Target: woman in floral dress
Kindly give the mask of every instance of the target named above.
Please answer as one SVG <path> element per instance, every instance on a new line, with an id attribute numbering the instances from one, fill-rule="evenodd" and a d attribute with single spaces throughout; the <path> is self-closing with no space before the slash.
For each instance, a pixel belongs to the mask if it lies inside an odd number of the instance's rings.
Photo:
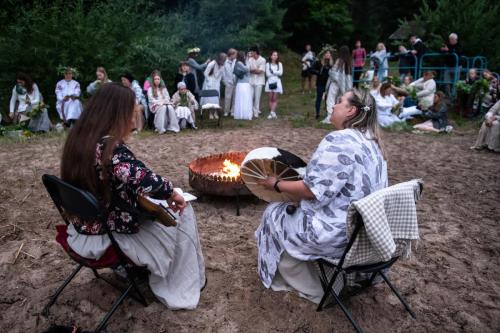
<path id="1" fill-rule="evenodd" d="M 196 219 L 192 207 L 184 201 L 183 197 L 174 190 L 171 182 L 153 172 L 137 159 L 124 142 L 130 133 L 133 126 L 134 107 L 136 99 L 132 90 L 117 83 L 106 83 L 86 102 L 86 109 L 81 118 L 69 133 L 63 151 L 61 167 L 61 176 L 64 181 L 94 194 L 107 210 L 108 214 L 106 222 L 124 254 L 138 266 L 144 266 L 150 271 L 149 282 L 152 291 L 161 303 L 172 309 L 192 309 L 197 306 L 200 296 L 200 291 L 206 282 L 204 263 L 198 236 Z M 110 245 L 110 240 L 98 221 L 83 221 L 74 217 L 68 227 L 68 243 L 72 250 L 84 258 L 99 259 Z M 137 199 L 138 195 L 167 200 L 170 207 L 178 215 L 176 227 L 167 227 L 154 221 L 140 219 L 134 211 L 125 207 L 138 208 Z"/>

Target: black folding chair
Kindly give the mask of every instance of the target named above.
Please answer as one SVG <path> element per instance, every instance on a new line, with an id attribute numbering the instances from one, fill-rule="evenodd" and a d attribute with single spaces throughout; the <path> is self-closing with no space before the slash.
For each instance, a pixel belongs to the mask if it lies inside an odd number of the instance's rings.
<path id="1" fill-rule="evenodd" d="M 43 175 L 42 180 L 48 192 L 66 224 L 57 226 L 58 234 L 56 239 L 72 259 L 78 263 L 76 268 L 56 291 L 42 311 L 42 315 L 48 316 L 50 307 L 55 303 L 58 297 L 65 288 L 83 267 L 87 267 L 92 270 L 96 278 L 103 280 L 121 292 L 120 296 L 114 303 L 109 311 L 104 317 L 96 328 L 94 332 L 99 332 L 104 329 L 108 321 L 113 314 L 128 295 L 146 307 L 148 305 L 138 286 L 136 281 L 147 274 L 144 268 L 136 266 L 125 256 L 106 224 L 106 216 L 100 206 L 96 198 L 90 193 L 77 188 L 67 183 L 52 175 Z M 87 259 L 80 256 L 71 249 L 67 242 L 67 236 L 66 229 L 69 224 L 68 216 L 73 216 L 83 220 L 99 221 L 103 229 L 111 240 L 111 245 L 103 256 L 98 260 Z M 118 286 L 109 280 L 100 275 L 97 270 L 107 268 L 116 268 L 122 266 L 126 272 L 127 285 L 123 288 Z"/>
<path id="2" fill-rule="evenodd" d="M 370 286 L 373 282 L 376 276 L 380 275 L 413 318 L 416 319 L 416 315 L 396 288 L 390 281 L 384 272 L 392 266 L 399 258 L 397 255 L 387 261 L 380 262 L 366 265 L 357 265 L 348 267 L 344 267 L 345 258 L 353 245 L 359 233 L 364 226 L 362 218 L 360 214 L 356 213 L 354 217 L 355 226 L 344 252 L 340 259 L 337 263 L 324 259 L 320 259 L 315 262 L 319 265 L 320 275 L 320 280 L 324 290 L 324 294 L 316 310 L 321 312 L 329 295 L 331 295 L 336 304 L 338 304 L 357 332 L 362 333 L 363 331 L 353 317 L 351 313 L 344 304 L 339 293 L 334 290 L 334 286 L 338 283 L 337 279 L 342 278 L 352 273 L 358 273 L 371 274 L 365 286 Z M 420 193 L 424 189 L 420 183 Z"/>

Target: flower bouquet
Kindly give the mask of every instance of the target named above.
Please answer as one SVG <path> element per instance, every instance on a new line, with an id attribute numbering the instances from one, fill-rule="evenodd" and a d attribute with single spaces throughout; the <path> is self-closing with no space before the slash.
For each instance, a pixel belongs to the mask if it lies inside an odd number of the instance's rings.
<path id="1" fill-rule="evenodd" d="M 43 102 L 40 102 L 37 106 L 31 109 L 26 115 L 31 118 L 36 118 L 40 116 L 43 112 L 45 110 L 49 108 L 50 107 Z"/>

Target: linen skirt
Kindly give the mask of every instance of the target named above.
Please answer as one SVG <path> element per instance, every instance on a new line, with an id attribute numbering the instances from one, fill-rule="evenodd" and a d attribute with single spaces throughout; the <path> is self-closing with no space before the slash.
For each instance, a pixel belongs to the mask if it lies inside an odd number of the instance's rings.
<path id="1" fill-rule="evenodd" d="M 188 204 L 182 216 L 177 219 L 178 223 L 176 227 L 166 227 L 154 221 L 146 221 L 140 225 L 139 233 L 131 234 L 112 233 L 124 254 L 138 266 L 145 266 L 150 271 L 149 282 L 152 291 L 161 303 L 174 310 L 179 309 L 195 309 L 200 299 L 200 290 L 205 284 L 205 271 L 204 260 L 199 240 L 196 219 L 192 207 Z M 71 248 L 81 256 L 90 259 L 99 259 L 111 244 L 109 237 L 105 235 L 86 235 L 77 233 L 71 224 L 68 228 L 68 242 Z"/>

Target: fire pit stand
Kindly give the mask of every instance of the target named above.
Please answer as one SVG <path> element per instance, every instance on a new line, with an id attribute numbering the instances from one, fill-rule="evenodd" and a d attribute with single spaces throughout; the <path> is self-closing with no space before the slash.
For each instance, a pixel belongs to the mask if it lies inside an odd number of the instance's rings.
<path id="1" fill-rule="evenodd" d="M 224 165 L 224 161 L 228 160 L 239 167 L 247 154 L 246 152 L 227 152 L 223 153 L 202 157 L 192 161 L 189 165 L 189 183 L 192 188 L 203 194 L 216 196 L 229 197 L 235 197 L 236 201 L 236 212 L 238 217 L 240 214 L 240 196 L 248 196 L 252 194 L 244 184 L 239 174 L 239 169 L 237 174 L 228 174 L 223 171 Z"/>

